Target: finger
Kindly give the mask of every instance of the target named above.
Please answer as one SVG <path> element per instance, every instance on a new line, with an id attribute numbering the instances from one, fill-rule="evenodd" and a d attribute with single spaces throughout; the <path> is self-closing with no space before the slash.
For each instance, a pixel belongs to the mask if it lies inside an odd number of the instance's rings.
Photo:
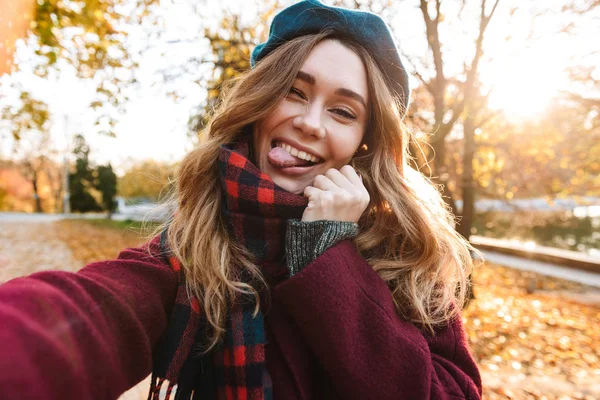
<path id="1" fill-rule="evenodd" d="M 353 167 L 349 165 L 345 165 L 340 169 L 340 173 L 351 182 L 354 186 L 358 186 L 359 187 L 363 186 L 363 181 L 362 177 Z"/>
<path id="2" fill-rule="evenodd" d="M 304 191 L 303 195 L 309 199 L 309 201 L 319 197 L 323 191 L 321 189 L 311 186 L 307 186 Z"/>
<path id="3" fill-rule="evenodd" d="M 335 191 L 339 190 L 340 187 L 333 182 L 330 178 L 324 175 L 320 175 L 316 176 L 313 182 L 313 186 L 316 188 L 326 191 Z"/>
<path id="4" fill-rule="evenodd" d="M 328 178 L 339 187 L 344 189 L 348 191 L 351 191 L 355 189 L 354 185 L 349 181 L 347 177 L 342 174 L 341 172 L 336 169 L 330 169 L 326 172 L 325 176 Z"/>

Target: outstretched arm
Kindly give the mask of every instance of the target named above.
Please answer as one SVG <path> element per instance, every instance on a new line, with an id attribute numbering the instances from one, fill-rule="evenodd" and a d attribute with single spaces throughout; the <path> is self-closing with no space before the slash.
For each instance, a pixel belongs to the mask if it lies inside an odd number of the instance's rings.
<path id="1" fill-rule="evenodd" d="M 53 271 L 36 273 L 27 277 L 14 279 L 0 286 L 0 383 L 2 398 L 47 400 L 54 399 L 114 399 L 148 375 L 152 365 L 152 350 L 166 326 L 168 317 L 175 300 L 177 281 L 175 274 L 160 253 L 159 241 L 155 238 L 150 244 L 152 255 L 148 254 L 147 246 L 123 250 L 116 260 L 93 263 L 74 273 Z"/>

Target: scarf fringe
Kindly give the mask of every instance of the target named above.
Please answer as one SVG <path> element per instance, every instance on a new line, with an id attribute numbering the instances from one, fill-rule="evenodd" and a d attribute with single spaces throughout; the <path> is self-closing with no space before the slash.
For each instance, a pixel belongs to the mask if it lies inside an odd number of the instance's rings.
<path id="1" fill-rule="evenodd" d="M 157 376 L 152 376 L 149 394 L 147 400 L 171 400 L 171 394 L 175 388 L 175 391 L 175 396 L 174 400 L 186 400 L 191 399 L 193 392 L 186 394 L 177 387 L 176 390 L 177 383 L 173 381 L 170 381 L 165 378 L 155 377 Z M 165 382 L 167 382 L 166 391 L 164 397 L 160 397 L 161 388 Z"/>

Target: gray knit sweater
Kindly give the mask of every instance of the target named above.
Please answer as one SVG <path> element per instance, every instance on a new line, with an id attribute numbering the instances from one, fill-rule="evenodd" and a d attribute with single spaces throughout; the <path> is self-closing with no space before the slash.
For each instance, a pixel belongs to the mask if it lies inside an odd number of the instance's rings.
<path id="1" fill-rule="evenodd" d="M 286 236 L 286 255 L 287 265 L 290 271 L 290 277 L 299 272 L 330 247 L 342 240 L 354 237 L 358 234 L 358 224 L 351 222 L 347 222 L 323 220 L 307 222 L 292 219 L 288 221 Z"/>

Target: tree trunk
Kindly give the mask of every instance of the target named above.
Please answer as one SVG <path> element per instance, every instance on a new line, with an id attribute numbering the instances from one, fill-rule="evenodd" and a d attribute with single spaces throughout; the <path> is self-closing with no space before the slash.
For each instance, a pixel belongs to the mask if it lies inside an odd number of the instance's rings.
<path id="1" fill-rule="evenodd" d="M 474 141 L 475 133 L 475 124 L 471 116 L 467 116 L 464 123 L 464 148 L 462 182 L 462 192 L 463 204 L 461 218 L 458 223 L 457 231 L 466 239 L 469 240 L 474 217 L 475 185 L 473 177 L 473 161 L 475 150 L 475 145 Z"/>
<path id="2" fill-rule="evenodd" d="M 63 188 L 63 178 L 60 172 L 57 172 L 57 175 L 55 175 L 51 166 L 47 166 L 44 171 L 48 177 L 50 192 L 51 190 L 51 195 L 54 200 L 54 208 L 53 212 L 59 213 L 62 212 L 63 206 L 63 196 L 62 192 Z"/>
<path id="3" fill-rule="evenodd" d="M 461 179 L 462 183 L 462 193 L 463 201 L 462 214 L 457 227 L 457 231 L 468 241 L 470 237 L 474 214 L 475 184 L 473 174 L 473 161 L 475 150 L 475 123 L 471 114 L 467 114 L 464 124 L 464 144 L 463 171 Z M 468 278 L 468 288 L 465 300 L 464 307 L 465 309 L 475 298 L 471 273 Z"/>
<path id="4" fill-rule="evenodd" d="M 34 168 L 33 171 L 33 175 L 32 182 L 34 195 L 35 203 L 35 212 L 40 213 L 42 212 L 41 200 L 39 196 L 37 184 L 38 184 L 38 176 L 37 172 Z"/>

